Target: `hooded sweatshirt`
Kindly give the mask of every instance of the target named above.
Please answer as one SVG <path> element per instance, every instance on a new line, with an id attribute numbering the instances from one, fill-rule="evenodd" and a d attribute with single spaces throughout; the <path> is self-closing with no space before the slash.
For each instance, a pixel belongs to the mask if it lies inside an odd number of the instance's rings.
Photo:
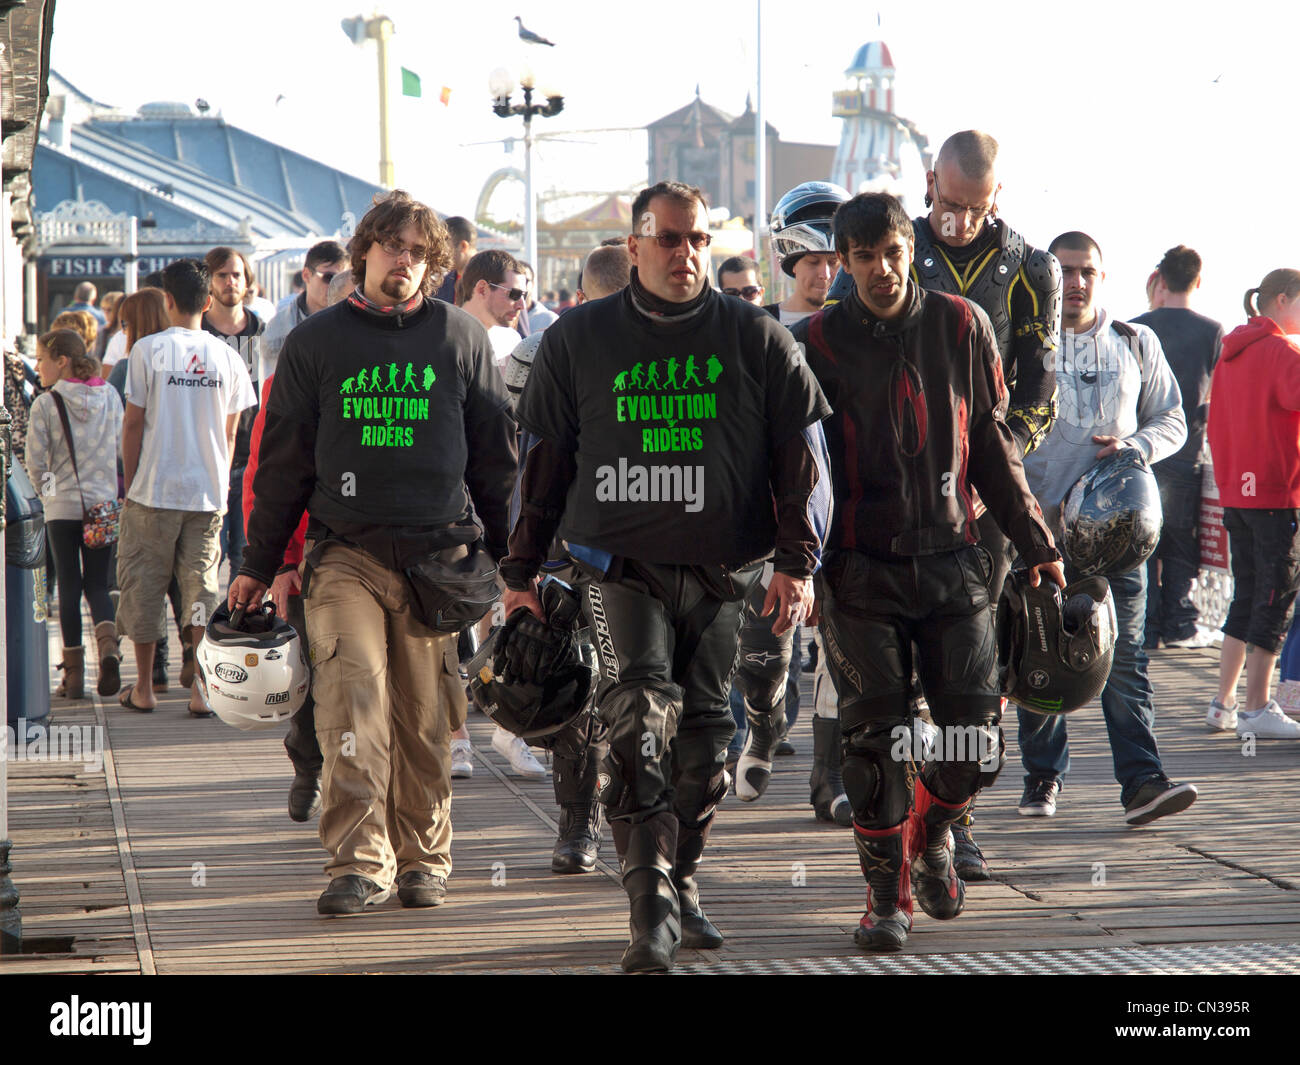
<path id="1" fill-rule="evenodd" d="M 1215 479 L 1223 506 L 1247 509 L 1300 508 L 1300 346 L 1283 334 L 1273 319 L 1261 316 L 1234 330 L 1224 339 L 1221 357 L 1212 378 L 1207 436 L 1211 449 Z"/>
<path id="2" fill-rule="evenodd" d="M 32 405 L 26 457 L 28 474 L 39 493 L 47 520 L 81 520 L 85 510 L 99 503 L 118 499 L 117 467 L 121 452 L 123 405 L 115 389 L 99 378 L 88 381 L 59 380 L 52 388 L 63 397 L 74 439 L 77 467 L 75 473 L 55 399 L 49 392 L 38 396 Z"/>
<path id="3" fill-rule="evenodd" d="M 1186 441 L 1187 429 L 1178 384 L 1155 333 L 1147 326 L 1133 325 L 1136 337 L 1131 341 L 1113 328 L 1107 312 L 1100 309 L 1094 328 L 1083 334 L 1064 330 L 1055 368 L 1058 413 L 1044 442 L 1024 460 L 1025 478 L 1045 511 L 1058 506 L 1077 480 L 1096 465 L 1099 446 L 1092 436 L 1115 436 L 1126 446 L 1135 447 L 1151 465 L 1176 453 Z"/>

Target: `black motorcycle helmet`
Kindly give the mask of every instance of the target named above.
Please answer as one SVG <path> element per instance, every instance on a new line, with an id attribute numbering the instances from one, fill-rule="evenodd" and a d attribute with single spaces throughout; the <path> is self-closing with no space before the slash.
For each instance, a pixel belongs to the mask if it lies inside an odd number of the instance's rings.
<path id="1" fill-rule="evenodd" d="M 1110 674 L 1116 642 L 1117 624 L 1113 596 L 1105 578 L 1086 577 L 1061 589 L 1046 579 L 1036 588 L 1030 586 L 1028 569 L 1018 568 L 1007 577 L 997 612 L 997 636 L 1003 695 L 1024 709 L 1046 715 L 1067 714 L 1089 703 L 1102 691 Z"/>
<path id="2" fill-rule="evenodd" d="M 468 664 L 470 697 L 497 725 L 533 744 L 542 746 L 582 714 L 591 711 L 594 704 L 595 668 L 573 634 L 581 624 L 581 611 L 577 594 L 561 582 L 550 579 L 543 584 L 541 599 L 548 622 L 556 631 L 556 642 L 566 649 L 542 683 L 508 682 L 497 672 L 502 640 L 510 637 L 509 626 L 495 626 Z"/>
<path id="3" fill-rule="evenodd" d="M 1088 576 L 1118 576 L 1132 571 L 1147 560 L 1156 548 L 1162 530 L 1162 511 L 1158 486 L 1146 460 L 1136 448 L 1123 447 L 1099 462 L 1076 482 L 1064 499 L 1062 506 L 1063 546 L 1071 564 L 1079 572 Z"/>

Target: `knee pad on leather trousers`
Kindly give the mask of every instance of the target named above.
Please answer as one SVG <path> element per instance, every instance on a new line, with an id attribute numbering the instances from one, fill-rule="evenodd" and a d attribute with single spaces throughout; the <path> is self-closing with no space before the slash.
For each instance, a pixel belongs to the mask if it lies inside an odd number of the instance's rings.
<path id="1" fill-rule="evenodd" d="M 725 772 L 721 769 L 701 781 L 687 781 L 679 778 L 673 807 L 683 826 L 693 829 L 710 822 L 727 792 L 727 783 Z"/>
<path id="2" fill-rule="evenodd" d="M 896 728 L 907 729 L 907 723 L 891 721 L 878 724 L 872 728 L 859 730 L 846 738 L 841 774 L 846 794 L 852 806 L 856 822 L 866 829 L 887 828 L 902 822 L 910 806 L 914 768 L 910 758 L 896 759 Z"/>
<path id="3" fill-rule="evenodd" d="M 747 652 L 743 650 L 740 665 L 732 681 L 751 706 L 763 712 L 770 710 L 783 703 L 787 685 L 788 669 L 788 659 L 777 658 L 774 662 L 759 665 L 744 661 L 747 654 L 760 656 L 768 652 Z M 779 670 L 773 667 L 780 666 L 783 661 L 786 668 Z"/>
<path id="4" fill-rule="evenodd" d="M 675 783 L 673 808 L 683 825 L 694 828 L 708 822 L 713 816 L 728 791 L 724 764 L 718 763 L 705 770 L 684 770 Z"/>
<path id="5" fill-rule="evenodd" d="M 608 726 L 608 753 L 602 761 L 597 794 L 612 813 L 631 814 L 666 806 L 666 792 L 668 787 L 666 752 L 676 733 L 681 713 L 682 690 L 677 685 L 650 684 L 618 684 L 606 694 L 601 704 L 601 716 Z"/>
<path id="6" fill-rule="evenodd" d="M 773 708 L 783 700 L 787 683 L 792 646 L 789 633 L 784 639 L 773 637 L 770 632 L 756 634 L 751 627 L 742 629 L 739 647 L 737 672 L 732 680 L 750 703 L 757 708 L 765 711 Z"/>
<path id="7" fill-rule="evenodd" d="M 995 782 L 1005 762 L 1005 739 L 1000 725 L 946 726 L 941 737 L 940 758 L 927 762 L 924 773 L 928 788 L 944 801 L 962 802 Z"/>

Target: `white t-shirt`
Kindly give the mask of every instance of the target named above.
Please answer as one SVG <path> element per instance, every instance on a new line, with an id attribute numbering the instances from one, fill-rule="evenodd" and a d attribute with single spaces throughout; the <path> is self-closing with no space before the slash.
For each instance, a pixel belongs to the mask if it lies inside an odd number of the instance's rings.
<path id="1" fill-rule="evenodd" d="M 782 325 L 789 326 L 810 316 L 816 312 L 810 311 L 791 311 L 783 308 L 779 308 L 779 320 Z"/>
<path id="2" fill-rule="evenodd" d="M 145 409 L 141 454 L 128 499 L 155 508 L 194 511 L 225 511 L 228 491 L 230 455 L 227 445 L 226 418 L 257 403 L 249 376 L 240 355 L 216 337 L 202 331 L 173 327 L 138 341 L 131 350 L 125 390 L 128 403 Z"/>
<path id="3" fill-rule="evenodd" d="M 124 330 L 118 330 L 108 341 L 102 363 L 102 370 L 108 370 L 118 361 L 126 355 L 126 335 Z"/>

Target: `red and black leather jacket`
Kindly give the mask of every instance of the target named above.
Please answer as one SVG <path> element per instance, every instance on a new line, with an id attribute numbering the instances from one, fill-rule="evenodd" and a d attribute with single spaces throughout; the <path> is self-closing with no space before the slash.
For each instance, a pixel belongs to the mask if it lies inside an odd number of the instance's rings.
<path id="1" fill-rule="evenodd" d="M 1029 566 L 1060 558 L 1025 478 L 1018 445 L 1005 421 L 1008 400 L 1001 360 L 987 314 L 964 298 L 923 290 L 909 281 L 907 311 L 889 322 L 875 317 L 853 293 L 791 328 L 834 411 L 823 424 L 831 461 L 835 508 L 826 550 L 853 549 L 887 560 L 950 552 L 978 541 L 974 488 Z"/>

